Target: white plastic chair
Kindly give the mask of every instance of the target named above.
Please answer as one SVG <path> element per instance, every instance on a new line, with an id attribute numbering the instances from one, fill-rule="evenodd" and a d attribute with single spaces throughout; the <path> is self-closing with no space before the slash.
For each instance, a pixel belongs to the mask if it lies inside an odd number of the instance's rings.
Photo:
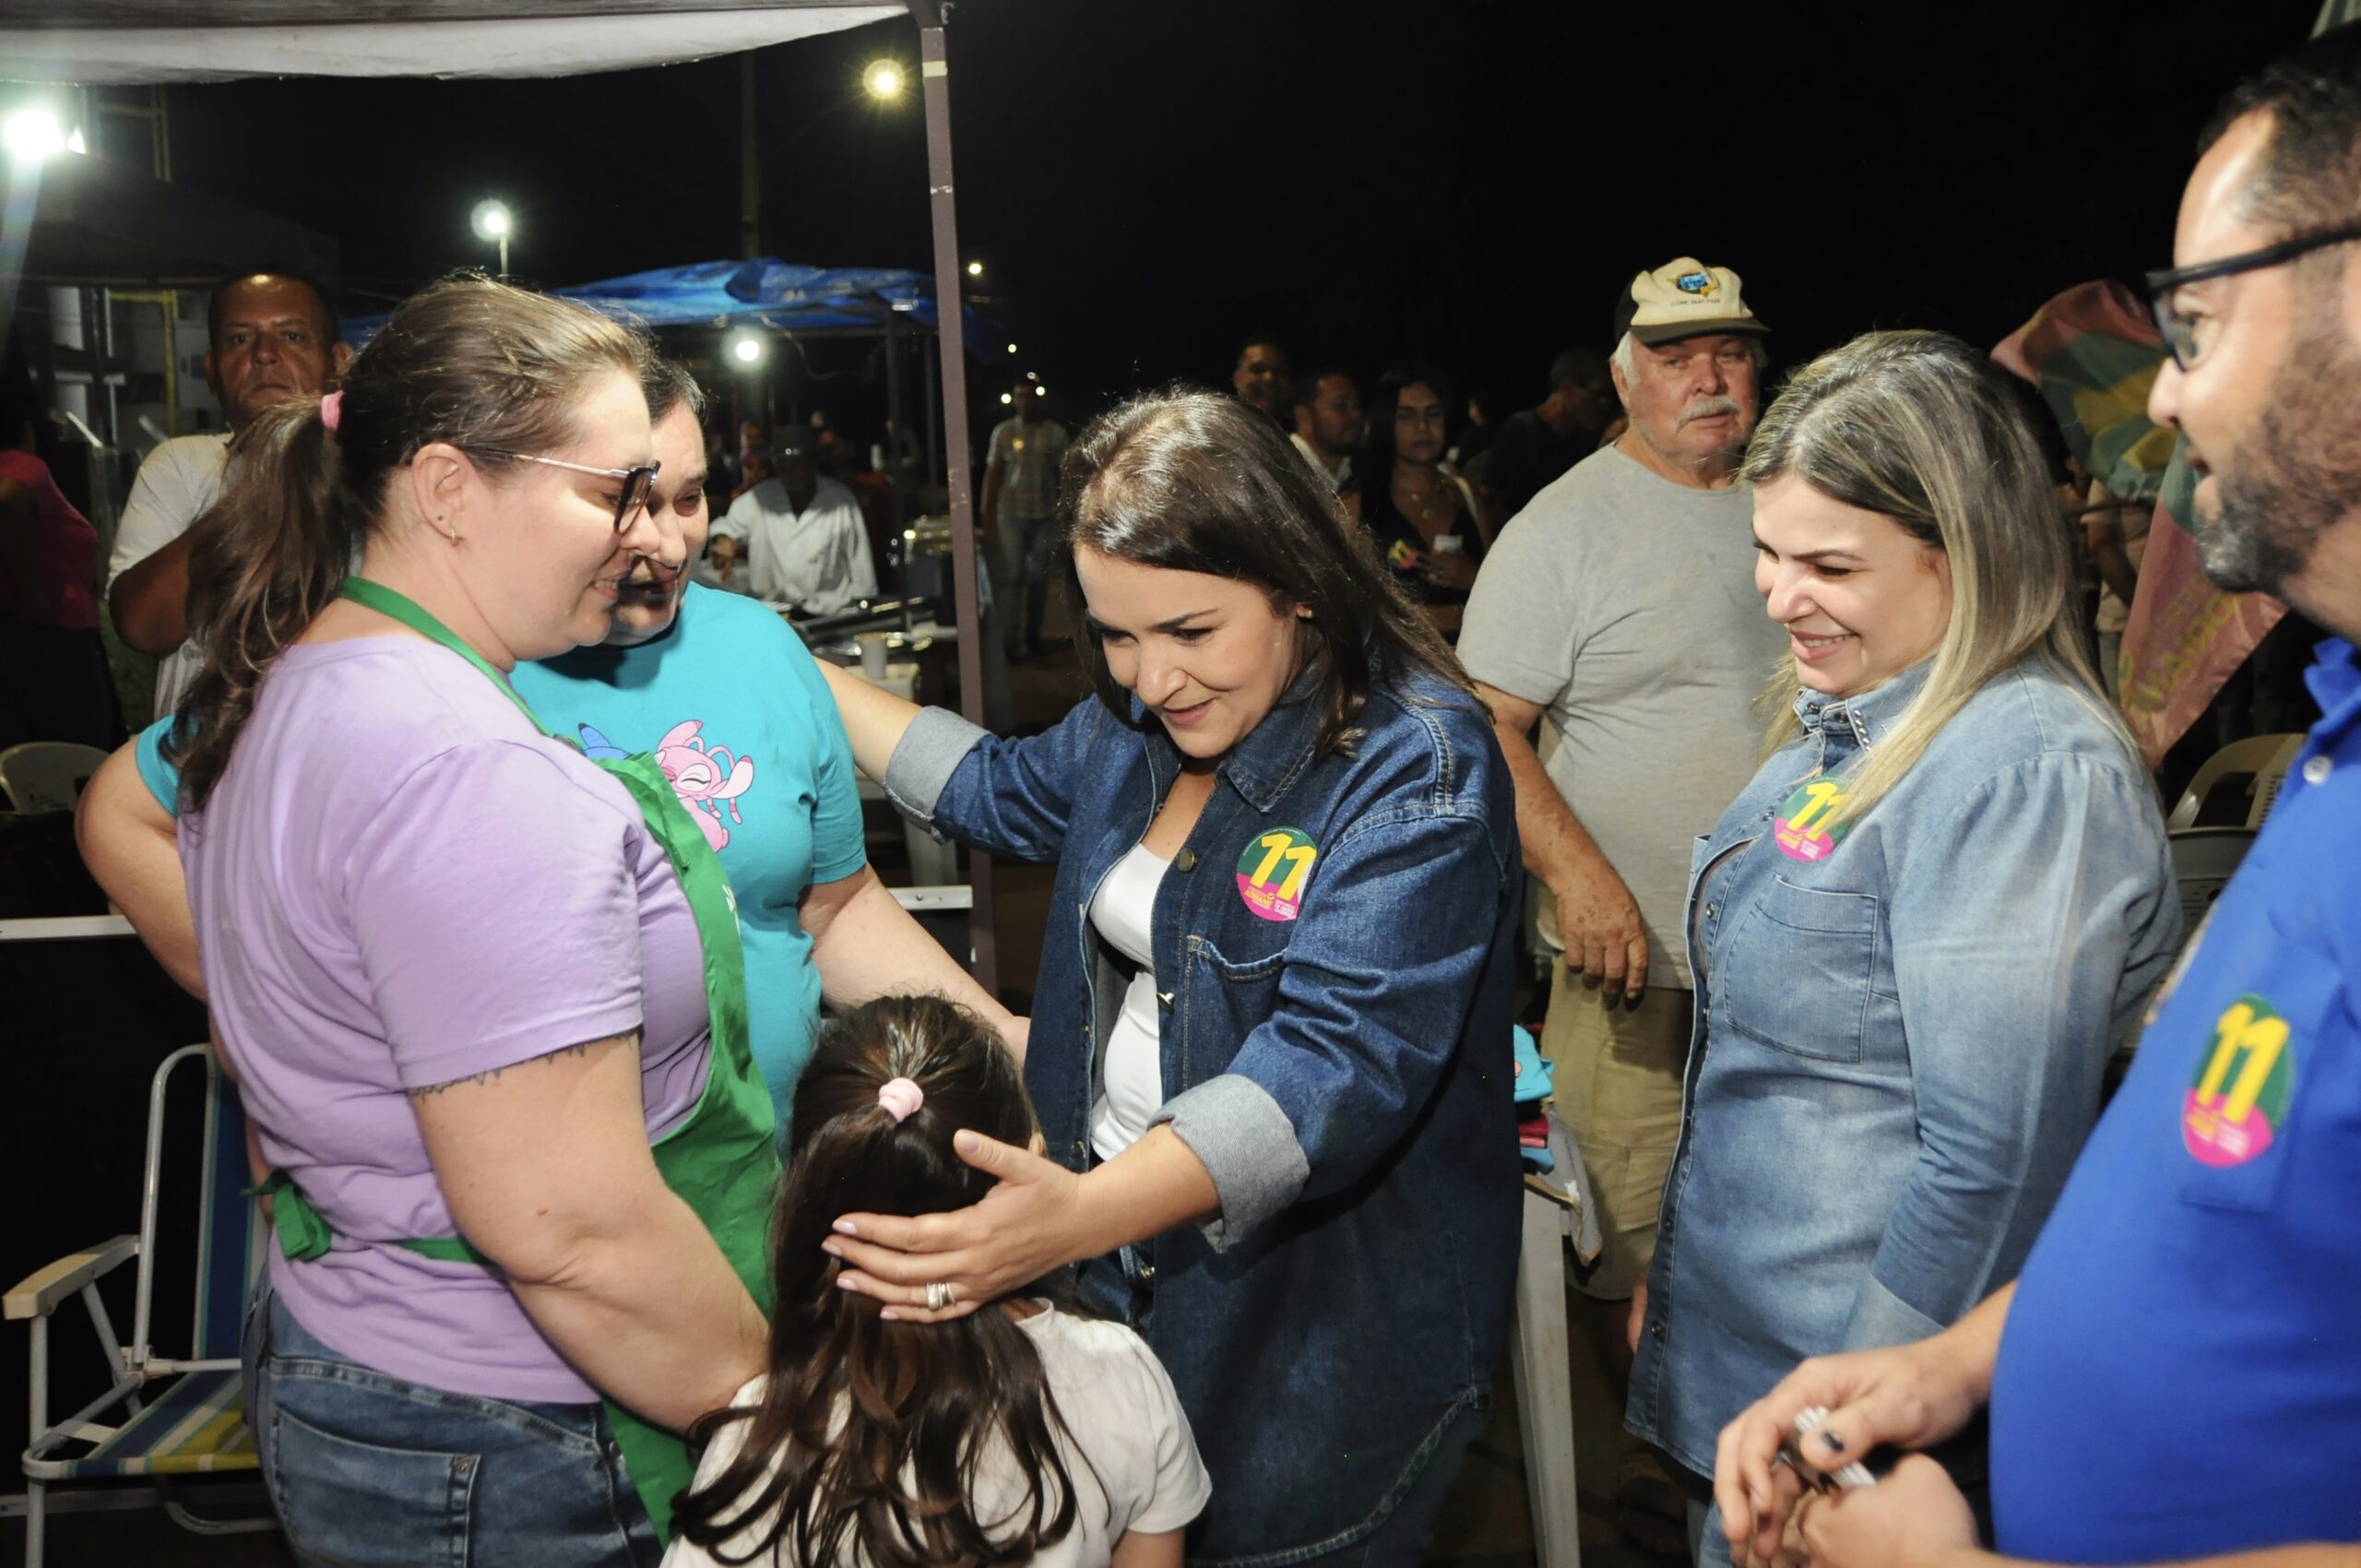
<path id="1" fill-rule="evenodd" d="M 1572 1384 L 1572 1360 L 1566 1292 L 1566 1253 L 1569 1244 L 1581 1263 L 1595 1263 L 1603 1243 L 1588 1179 L 1572 1134 L 1552 1110 L 1548 1115 L 1555 1170 L 1548 1177 L 1527 1172 L 1522 1200 L 1520 1265 L 1516 1287 L 1512 1368 L 1518 1407 L 1537 1568 L 1581 1568 Z"/>
<path id="2" fill-rule="evenodd" d="M 2178 827 L 2168 832 L 2168 847 L 2182 918 L 2182 950 L 2187 950 L 2259 833 L 2253 826 Z M 2110 1063 L 2106 1090 L 2110 1095 L 2140 1043 L 2145 1026 L 2136 1018 L 2128 1028 Z"/>
<path id="3" fill-rule="evenodd" d="M 81 790 L 108 754 L 96 747 L 64 742 L 27 742 L 0 751 L 0 793 L 18 812 L 71 811 Z"/>
<path id="4" fill-rule="evenodd" d="M 208 1536 L 276 1529 L 275 1517 L 204 1517 L 185 1505 L 200 1497 L 193 1478 L 258 1472 L 258 1455 L 243 1418 L 238 1347 L 243 1310 L 270 1234 L 243 1190 L 247 1172 L 244 1123 L 236 1091 L 216 1066 L 209 1047 L 199 1043 L 172 1052 L 151 1078 L 140 1229 L 57 1260 L 7 1289 L 0 1314 L 30 1325 L 30 1440 L 19 1459 L 27 1482 L 27 1568 L 42 1568 L 48 1490 L 54 1483 L 143 1488 L 184 1528 Z M 192 1353 L 184 1357 L 161 1353 L 150 1332 L 159 1231 L 165 1220 L 162 1164 L 167 1087 L 176 1068 L 196 1064 L 205 1076 L 204 1138 L 196 1194 L 196 1293 Z M 107 1391 L 61 1420 L 52 1420 L 49 1405 L 52 1319 L 79 1298 L 113 1375 Z M 121 1340 L 97 1288 L 97 1281 L 125 1262 L 136 1262 L 131 1340 Z M 174 1207 L 184 1214 L 186 1201 L 174 1194 Z"/>
<path id="5" fill-rule="evenodd" d="M 2301 733 L 2259 735 L 2229 744 L 2207 759 L 2200 767 L 2169 818 L 2168 827 L 2177 830 L 2194 827 L 2202 803 L 2225 778 L 2251 775 L 2252 802 L 2244 826 L 2260 828 L 2306 738 Z"/>
<path id="6" fill-rule="evenodd" d="M 2190 942 L 2258 835 L 2258 829 L 2252 826 L 2179 828 L 2168 832 L 2168 845 L 2183 920 L 2183 944 Z"/>

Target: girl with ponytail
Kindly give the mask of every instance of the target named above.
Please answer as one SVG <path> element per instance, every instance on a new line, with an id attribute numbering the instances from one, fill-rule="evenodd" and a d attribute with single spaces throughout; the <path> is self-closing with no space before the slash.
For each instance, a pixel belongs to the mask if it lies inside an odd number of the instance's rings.
<path id="1" fill-rule="evenodd" d="M 168 750 L 183 767 L 180 849 L 219 1047 L 240 1084 L 279 1239 L 246 1323 L 247 1420 L 293 1555 L 303 1563 L 521 1562 L 648 1568 L 661 1551 L 672 1498 L 694 1472 L 680 1433 L 761 1368 L 764 1230 L 777 1170 L 772 1108 L 746 1049 L 742 951 L 718 862 L 647 759 L 594 762 L 549 735 L 506 681 L 510 669 L 606 636 L 621 584 L 658 545 L 645 503 L 656 470 L 640 341 L 586 308 L 470 279 L 433 286 L 400 307 L 327 399 L 264 412 L 233 451 L 227 492 L 192 540 L 191 611 L 204 660 Z"/>
<path id="2" fill-rule="evenodd" d="M 942 1324 L 896 1321 L 872 1300 L 839 1287 L 840 1265 L 822 1251 L 835 1216 L 850 1207 L 905 1216 L 955 1211 L 981 1200 L 992 1179 L 960 1159 L 952 1139 L 975 1134 L 1038 1149 L 1041 1138 L 1018 1063 L 979 1018 L 941 997 L 896 995 L 860 1005 L 827 1025 L 796 1090 L 789 1173 L 779 1201 L 772 1260 L 777 1300 L 768 1370 L 705 1426 L 712 1443 L 676 1517 L 679 1535 L 665 1568 L 753 1563 L 816 1568 L 994 1568 L 1028 1562 L 1151 1568 L 1180 1562 L 1180 1530 L 1204 1504 L 1210 1487 L 1168 1375 L 1131 1329 L 1075 1315 L 1063 1291 L 1040 1285 L 1006 1303 Z"/>

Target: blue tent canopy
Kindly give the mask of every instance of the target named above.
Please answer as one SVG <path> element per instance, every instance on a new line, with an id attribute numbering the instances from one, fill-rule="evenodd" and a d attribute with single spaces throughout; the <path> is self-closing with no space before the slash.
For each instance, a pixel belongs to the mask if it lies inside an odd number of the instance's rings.
<path id="1" fill-rule="evenodd" d="M 661 268 L 552 291 L 557 296 L 580 301 L 606 314 L 652 327 L 762 327 L 802 334 L 884 332 L 896 317 L 917 330 L 932 333 L 938 325 L 933 278 L 906 269 L 799 267 L 772 256 L 744 261 L 718 261 Z M 368 340 L 388 319 L 384 315 L 346 320 L 344 336 L 356 346 Z M 964 308 L 969 351 L 999 336 L 971 307 Z"/>

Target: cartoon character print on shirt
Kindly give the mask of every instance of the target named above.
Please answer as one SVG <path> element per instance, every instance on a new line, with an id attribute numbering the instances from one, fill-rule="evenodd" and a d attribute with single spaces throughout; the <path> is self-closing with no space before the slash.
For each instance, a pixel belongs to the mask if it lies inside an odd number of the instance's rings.
<path id="1" fill-rule="evenodd" d="M 734 754 L 728 747 L 708 744 L 698 738 L 703 720 L 688 719 L 670 729 L 653 748 L 657 763 L 714 850 L 718 851 L 730 841 L 729 823 L 743 824 L 738 802 L 755 783 L 755 766 L 751 758 Z M 582 724 L 579 728 L 586 754 L 593 759 L 629 755 L 592 726 Z M 722 818 L 726 807 L 728 823 Z"/>

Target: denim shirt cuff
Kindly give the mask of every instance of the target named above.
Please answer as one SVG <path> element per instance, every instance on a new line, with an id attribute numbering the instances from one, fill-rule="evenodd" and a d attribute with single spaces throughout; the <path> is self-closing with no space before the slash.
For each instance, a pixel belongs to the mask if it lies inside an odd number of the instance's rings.
<path id="1" fill-rule="evenodd" d="M 893 751 L 882 787 L 890 803 L 942 837 L 933 822 L 935 806 L 956 769 L 987 731 L 949 710 L 926 707 L 916 715 Z"/>
<path id="2" fill-rule="evenodd" d="M 1310 1176 L 1309 1163 L 1287 1113 L 1262 1086 L 1240 1075 L 1222 1075 L 1181 1093 L 1158 1111 L 1154 1123 L 1168 1123 L 1205 1167 L 1220 1196 L 1221 1212 L 1200 1228 L 1217 1253 L 1293 1205 Z"/>
<path id="3" fill-rule="evenodd" d="M 1841 1349 L 1846 1351 L 1885 1348 L 1916 1342 L 1941 1332 L 1946 1325 L 1925 1315 L 1886 1289 L 1871 1273 L 1863 1281 Z"/>

